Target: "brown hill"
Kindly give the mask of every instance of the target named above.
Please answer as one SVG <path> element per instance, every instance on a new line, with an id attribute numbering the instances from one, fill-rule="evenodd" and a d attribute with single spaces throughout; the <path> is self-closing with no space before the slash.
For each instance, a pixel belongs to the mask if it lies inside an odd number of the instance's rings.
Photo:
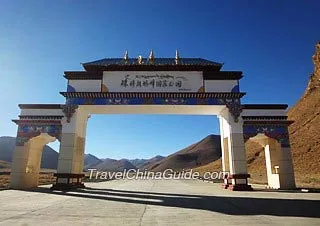
<path id="1" fill-rule="evenodd" d="M 172 169 L 178 171 L 184 169 L 188 169 L 207 164 L 220 158 L 221 156 L 220 135 L 210 135 L 200 141 L 189 146 L 163 159 L 159 161 L 146 166 L 144 167 L 153 171 L 163 171 L 166 169 Z"/>
<path id="2" fill-rule="evenodd" d="M 254 142 L 250 141 L 249 141 L 245 143 L 247 161 L 248 171 L 251 175 L 250 182 L 261 183 L 267 183 L 267 177 L 265 163 L 264 149 L 258 144 Z M 222 161 L 220 157 L 218 160 L 209 163 L 203 166 L 201 166 L 194 168 L 194 170 L 199 172 L 201 175 L 205 172 L 218 172 L 222 171 Z"/>
<path id="3" fill-rule="evenodd" d="M 288 118 L 295 121 L 289 128 L 291 143 L 294 166 L 297 182 L 304 183 L 302 184 L 309 183 L 320 185 L 320 164 L 319 160 L 320 154 L 320 136 L 319 132 L 320 124 L 320 42 L 316 46 L 316 51 L 312 58 L 314 63 L 314 71 L 311 76 L 306 90 L 304 94 L 300 99 L 288 112 Z"/>

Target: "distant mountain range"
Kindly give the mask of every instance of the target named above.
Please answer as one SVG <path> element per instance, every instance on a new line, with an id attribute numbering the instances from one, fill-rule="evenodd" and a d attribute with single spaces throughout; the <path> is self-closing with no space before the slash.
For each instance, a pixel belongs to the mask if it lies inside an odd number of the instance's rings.
<path id="1" fill-rule="evenodd" d="M 166 157 L 160 156 L 156 156 L 150 159 L 135 159 L 131 160 L 129 159 L 125 159 L 117 160 L 108 158 L 102 159 L 100 159 L 95 156 L 91 154 L 86 154 L 84 160 L 84 166 L 85 170 L 92 168 L 105 171 L 123 171 L 125 168 L 126 170 L 133 169 L 145 169 L 147 165 L 152 164 L 165 158 Z"/>
<path id="2" fill-rule="evenodd" d="M 125 169 L 147 169 L 153 171 L 163 171 L 168 168 L 179 171 L 179 170 L 188 169 L 204 165 L 217 160 L 221 158 L 221 154 L 220 135 L 209 135 L 203 139 L 198 142 L 191 145 L 177 152 L 172 154 L 167 157 L 160 156 L 156 156 L 150 159 L 132 159 L 134 160 L 126 159 L 117 160 L 111 159 L 100 159 L 90 154 L 85 155 L 85 169 L 93 168 L 96 169 L 110 171 L 121 171 Z"/>
<path id="3" fill-rule="evenodd" d="M 103 171 L 122 171 L 125 169 L 145 169 L 157 171 L 162 171 L 168 168 L 179 170 L 190 168 L 203 165 L 221 158 L 220 135 L 210 135 L 202 140 L 166 157 L 158 155 L 149 159 L 124 159 L 118 160 L 107 158 L 101 159 L 91 154 L 85 154 L 84 161 L 84 170 L 91 168 L 97 169 Z M 0 137 L 0 168 L 9 168 L 12 160 L 12 155 L 15 145 L 15 137 Z M 56 169 L 58 160 L 58 153 L 48 146 L 45 146 L 42 158 L 41 168 Z"/>
<path id="4" fill-rule="evenodd" d="M 133 169 L 144 168 L 145 165 L 151 164 L 164 158 L 164 157 L 160 156 L 156 156 L 150 159 L 132 159 L 134 160 L 124 159 L 118 160 L 107 158 L 103 159 L 99 159 L 99 158 L 91 154 L 85 154 L 84 161 L 84 169 L 94 168 L 105 171 L 122 171 L 125 169 Z M 12 156 L 15 146 L 15 137 L 4 136 L 0 138 L 0 169 L 10 168 L 12 160 Z M 50 147 L 46 145 L 43 152 L 41 162 L 41 168 L 50 169 L 57 169 L 58 159 L 58 153 Z"/>

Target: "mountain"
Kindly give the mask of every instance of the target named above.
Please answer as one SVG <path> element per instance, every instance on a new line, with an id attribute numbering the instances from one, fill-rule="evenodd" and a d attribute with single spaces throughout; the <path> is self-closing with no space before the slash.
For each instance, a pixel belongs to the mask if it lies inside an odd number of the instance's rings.
<path id="1" fill-rule="evenodd" d="M 320 136 L 319 132 L 320 124 L 320 42 L 316 45 L 316 49 L 312 58 L 314 65 L 314 71 L 311 75 L 306 89 L 303 95 L 299 100 L 288 112 L 288 119 L 295 121 L 289 128 L 291 143 L 294 167 L 296 176 L 301 182 L 308 183 L 308 182 L 320 185 L 320 166 L 319 162 L 320 154 Z"/>
<path id="2" fill-rule="evenodd" d="M 149 159 L 139 159 L 127 160 L 129 161 L 137 168 L 142 169 L 147 168 L 145 167 L 149 165 L 157 162 L 160 161 L 166 157 L 158 155 L 154 157 Z"/>
<path id="3" fill-rule="evenodd" d="M 131 159 L 124 159 L 127 160 L 136 167 L 139 168 L 140 168 L 145 165 L 148 160 L 149 159 L 135 159 L 129 160 Z"/>
<path id="4" fill-rule="evenodd" d="M 189 146 L 165 158 L 149 164 L 144 167 L 148 169 L 154 171 L 163 171 L 166 169 L 171 169 L 179 171 L 180 170 L 193 168 L 201 165 L 205 165 L 216 160 L 220 158 L 221 156 L 220 135 L 210 135 L 200 141 Z"/>
<path id="5" fill-rule="evenodd" d="M 127 160 L 121 159 L 123 160 L 118 160 L 112 159 L 106 158 L 108 159 L 103 159 L 100 163 L 92 167 L 93 168 L 94 168 L 101 171 L 112 171 L 114 172 L 132 169 L 137 169 L 132 163 Z"/>
<path id="6" fill-rule="evenodd" d="M 12 161 L 12 156 L 13 150 L 14 152 L 16 138 L 14 137 L 2 136 L 4 137 L 0 137 L 0 160 L 11 163 Z M 41 168 L 51 169 L 55 169 L 57 168 L 58 158 L 58 153 L 50 147 L 46 145 L 44 148 L 42 155 L 41 164 Z"/>
<path id="7" fill-rule="evenodd" d="M 85 154 L 84 159 L 84 169 L 94 168 L 97 165 L 103 162 L 104 161 L 91 154 Z"/>
<path id="8" fill-rule="evenodd" d="M 108 158 L 102 159 L 100 159 L 95 156 L 91 154 L 86 154 L 84 160 L 84 167 L 86 171 L 90 168 L 92 168 L 104 171 L 122 171 L 125 169 L 144 169 L 146 165 L 148 165 L 163 159 L 164 157 L 159 155 L 154 157 L 150 159 L 131 159 L 133 160 L 127 159 L 123 159 L 117 160 Z"/>

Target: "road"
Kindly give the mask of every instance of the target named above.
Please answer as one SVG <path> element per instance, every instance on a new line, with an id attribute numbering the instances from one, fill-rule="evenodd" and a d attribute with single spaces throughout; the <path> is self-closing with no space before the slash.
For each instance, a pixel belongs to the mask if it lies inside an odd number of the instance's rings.
<path id="1" fill-rule="evenodd" d="M 268 191 L 236 192 L 222 189 L 219 184 L 215 184 L 198 180 L 115 180 L 97 183 L 86 183 L 87 188 L 72 192 L 67 192 L 50 191 L 46 185 L 36 189 L 27 191 L 11 190 L 0 190 L 0 225 L 125 225 L 238 225 L 320 225 L 320 193 L 313 193 Z"/>

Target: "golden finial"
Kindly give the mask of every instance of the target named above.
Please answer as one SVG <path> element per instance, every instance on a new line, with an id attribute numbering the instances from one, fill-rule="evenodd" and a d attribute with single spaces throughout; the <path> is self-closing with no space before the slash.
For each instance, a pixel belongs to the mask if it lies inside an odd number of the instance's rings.
<path id="1" fill-rule="evenodd" d="M 178 50 L 176 50 L 175 61 L 177 65 L 180 59 L 179 53 Z"/>
<path id="2" fill-rule="evenodd" d="M 149 61 L 152 62 L 153 62 L 155 58 L 154 55 L 153 50 L 151 49 L 149 57 Z"/>
<path id="3" fill-rule="evenodd" d="M 127 62 L 129 58 L 128 55 L 128 51 L 126 49 L 124 57 L 125 62 L 126 60 Z"/>

